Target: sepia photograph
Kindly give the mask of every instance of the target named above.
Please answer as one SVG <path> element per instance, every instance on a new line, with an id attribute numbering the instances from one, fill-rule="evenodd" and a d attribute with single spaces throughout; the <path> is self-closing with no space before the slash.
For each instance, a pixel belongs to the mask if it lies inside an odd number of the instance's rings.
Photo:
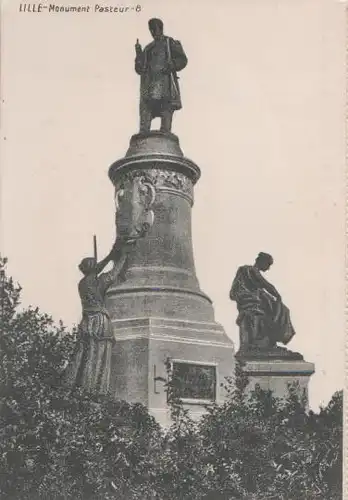
<path id="1" fill-rule="evenodd" d="M 2 0 L 0 35 L 0 215 L 0 499 L 11 500 L 344 500 L 344 414 L 346 327 L 346 64 L 347 22 L 345 2 L 336 0 L 163 1 L 144 0 L 140 3 L 80 0 Z"/>

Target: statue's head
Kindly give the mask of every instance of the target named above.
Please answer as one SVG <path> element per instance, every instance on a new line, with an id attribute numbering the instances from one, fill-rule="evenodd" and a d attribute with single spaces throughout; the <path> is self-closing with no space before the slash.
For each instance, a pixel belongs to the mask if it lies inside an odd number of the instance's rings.
<path id="1" fill-rule="evenodd" d="M 255 261 L 255 264 L 258 269 L 262 271 L 266 271 L 270 268 L 274 261 L 273 262 L 273 257 L 269 254 L 268 253 L 260 252 L 257 257 Z"/>
<path id="2" fill-rule="evenodd" d="M 163 24 L 162 20 L 155 18 L 153 18 L 149 20 L 148 24 L 150 32 L 154 39 L 155 39 L 159 37 L 163 34 Z"/>
<path id="3" fill-rule="evenodd" d="M 78 267 L 79 267 L 79 269 L 85 276 L 93 272 L 95 269 L 97 263 L 95 258 L 91 257 L 89 257 L 82 259 L 82 260 Z"/>

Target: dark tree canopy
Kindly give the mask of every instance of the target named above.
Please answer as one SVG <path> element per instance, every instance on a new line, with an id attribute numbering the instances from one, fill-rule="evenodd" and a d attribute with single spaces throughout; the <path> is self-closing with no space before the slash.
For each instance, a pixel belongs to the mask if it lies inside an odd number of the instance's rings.
<path id="1" fill-rule="evenodd" d="M 175 385 L 170 381 L 167 386 L 173 421 L 172 427 L 164 432 L 143 407 L 112 400 L 106 396 L 97 398 L 82 390 L 68 391 L 59 386 L 59 377 L 70 356 L 75 342 L 74 333 L 69 334 L 61 323 L 55 325 L 51 317 L 34 308 L 20 308 L 20 288 L 6 273 L 6 259 L 0 259 L 1 287 L 0 368 L 0 498 L 27 500 L 102 500 L 115 499 L 138 500 L 295 500 L 339 500 L 342 496 L 342 420 L 343 391 L 335 393 L 329 404 L 318 412 L 305 412 L 294 391 L 289 390 L 289 397 L 284 408 L 269 392 L 258 391 L 246 398 L 244 391 L 246 381 L 241 365 L 237 365 L 235 384 L 226 381 L 230 394 L 229 401 L 219 407 L 212 407 L 200 422 L 193 422 L 178 399 Z"/>

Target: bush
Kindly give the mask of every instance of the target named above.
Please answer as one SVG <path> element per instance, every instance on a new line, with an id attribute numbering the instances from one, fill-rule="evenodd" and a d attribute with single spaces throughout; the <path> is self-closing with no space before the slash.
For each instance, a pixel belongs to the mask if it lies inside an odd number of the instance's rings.
<path id="1" fill-rule="evenodd" d="M 55 325 L 52 319 L 37 308 L 19 309 L 21 288 L 6 275 L 6 259 L 0 259 L 1 297 L 0 362 L 0 494 L 3 499 L 74 500 L 124 499 L 129 500 L 298 500 L 337 500 L 341 498 L 342 470 L 343 391 L 335 393 L 329 404 L 317 413 L 305 411 L 294 390 L 290 388 L 285 407 L 269 392 L 256 390 L 249 396 L 245 395 L 246 379 L 241 365 L 237 364 L 235 382 L 227 381 L 228 400 L 224 405 L 207 408 L 207 414 L 198 422 L 193 422 L 177 396 L 174 382 L 170 379 L 167 387 L 173 423 L 169 430 L 162 430 L 144 407 L 89 394 L 80 389 L 68 390 L 60 386 L 59 379 L 75 345 L 76 332 L 69 334 L 61 323 Z"/>
<path id="2" fill-rule="evenodd" d="M 0 487 L 1 498 L 22 499 L 70 499 L 147 498 L 140 491 L 146 492 L 146 485 L 151 478 L 149 454 L 153 456 L 161 436 L 161 430 L 143 407 L 94 396 L 79 389 L 71 391 L 59 386 L 59 378 L 70 357 L 76 340 L 75 334 L 69 335 L 62 324 L 55 326 L 51 317 L 40 312 L 38 308 L 19 309 L 21 288 L 5 275 L 6 259 L 2 259 L 0 263 L 2 312 L 0 336 L 1 357 L 0 388 L 0 468 L 1 472 Z"/>

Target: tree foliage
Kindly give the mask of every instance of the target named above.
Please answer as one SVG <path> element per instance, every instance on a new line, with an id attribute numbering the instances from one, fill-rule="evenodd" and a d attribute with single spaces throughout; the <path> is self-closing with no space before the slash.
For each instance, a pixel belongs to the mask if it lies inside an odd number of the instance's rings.
<path id="1" fill-rule="evenodd" d="M 36 499 L 80 499 L 139 498 L 141 488 L 145 489 L 151 473 L 147 467 L 148 455 L 154 455 L 160 433 L 160 429 L 142 406 L 113 401 L 109 398 L 96 397 L 81 390 L 69 391 L 59 385 L 59 378 L 72 352 L 75 342 L 75 335 L 68 335 L 62 324 L 54 325 L 52 318 L 36 308 L 19 309 L 21 288 L 5 272 L 6 260 L 2 258 L 0 262 L 1 282 L 1 296 L 0 363 L 1 367 L 0 380 L 0 492 L 1 498 Z"/>
<path id="2" fill-rule="evenodd" d="M 273 397 L 272 393 L 258 390 L 247 396 L 245 389 L 248 382 L 241 365 L 237 364 L 235 380 L 226 382 L 230 398 L 222 405 L 209 407 L 205 416 L 198 421 L 193 421 L 177 396 L 175 385 L 169 374 L 167 389 L 173 425 L 168 429 L 161 429 L 143 406 L 114 400 L 110 397 L 98 397 L 76 389 L 72 391 L 60 386 L 59 378 L 71 354 L 75 341 L 75 332 L 69 334 L 61 323 L 55 325 L 51 317 L 34 308 L 19 308 L 21 288 L 6 273 L 6 259 L 0 259 L 1 308 L 0 347 L 0 496 L 5 499 L 72 500 L 84 499 L 169 500 L 298 500 L 339 500 L 342 496 L 342 419 L 343 392 L 336 392 L 328 405 L 317 413 L 305 411 L 295 389 L 289 388 L 289 396 L 285 404 Z"/>

